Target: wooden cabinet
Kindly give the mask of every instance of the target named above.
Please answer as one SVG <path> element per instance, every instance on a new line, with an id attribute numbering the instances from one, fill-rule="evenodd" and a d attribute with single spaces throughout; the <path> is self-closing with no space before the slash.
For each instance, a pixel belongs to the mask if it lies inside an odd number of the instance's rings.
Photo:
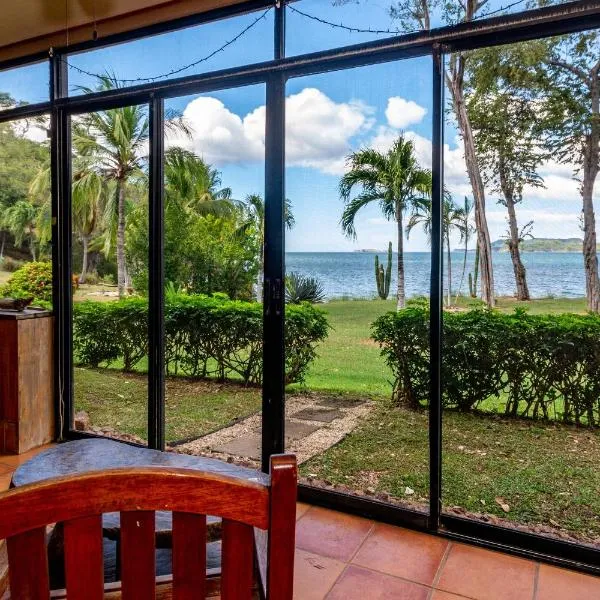
<path id="1" fill-rule="evenodd" d="M 48 442 L 54 438 L 55 422 L 54 418 L 53 379 L 53 318 L 50 312 L 30 311 L 19 312 L 0 311 L 0 454 L 7 453 L 19 454 Z"/>

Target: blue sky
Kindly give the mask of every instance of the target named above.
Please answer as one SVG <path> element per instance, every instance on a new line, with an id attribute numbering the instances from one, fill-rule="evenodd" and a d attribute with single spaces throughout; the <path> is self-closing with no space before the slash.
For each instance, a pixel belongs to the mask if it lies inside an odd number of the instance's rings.
<path id="1" fill-rule="evenodd" d="M 396 245 L 395 225 L 382 219 L 377 207 L 368 207 L 357 221 L 358 240 L 345 239 L 338 224 L 342 207 L 337 188 L 347 152 L 368 145 L 385 150 L 402 130 L 413 139 L 419 160 L 426 166 L 430 165 L 431 113 L 431 69 L 429 57 L 289 80 L 287 88 L 287 195 L 293 202 L 297 225 L 287 236 L 288 251 L 341 251 L 362 248 L 385 248 L 389 239 Z M 264 85 L 169 100 L 167 106 L 183 113 L 194 129 L 193 140 L 169 140 L 192 148 L 222 171 L 224 185 L 232 187 L 235 198 L 264 191 Z M 75 56 L 71 65 L 94 72 L 112 70 L 120 79 L 151 76 L 180 67 L 214 51 L 262 14 L 258 13 Z M 539 237 L 581 237 L 578 221 L 580 205 L 576 182 L 572 180 L 572 166 L 547 164 L 542 172 L 548 182 L 545 190 L 528 192 L 518 214 L 521 224 L 534 219 L 533 234 Z M 211 59 L 180 74 L 186 75 L 271 59 L 273 11 L 269 12 L 245 36 Z M 288 10 L 288 56 L 380 38 L 373 34 L 352 34 L 323 25 Z M 303 0 L 296 5 L 299 9 L 332 21 L 360 27 L 395 28 L 386 11 L 389 0 L 369 0 L 336 8 L 325 0 Z M 47 72 L 45 64 L 0 74 L 0 89 L 11 92 L 14 97 L 32 102 L 47 98 Z M 451 120 L 446 127 L 446 182 L 458 202 L 471 193 L 465 176 L 460 141 Z M 490 194 L 487 207 L 492 240 L 502 236 L 506 229 L 504 210 Z M 427 241 L 422 231 L 415 231 L 405 247 L 409 251 L 427 250 Z M 76 85 L 93 86 L 95 81 L 71 68 L 69 75 L 73 93 L 78 93 Z M 500 2 L 491 2 L 490 11 L 498 7 Z"/>

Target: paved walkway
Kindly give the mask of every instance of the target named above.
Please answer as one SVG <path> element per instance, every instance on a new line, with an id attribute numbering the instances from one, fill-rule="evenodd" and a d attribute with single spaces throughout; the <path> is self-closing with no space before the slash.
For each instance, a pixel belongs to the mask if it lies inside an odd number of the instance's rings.
<path id="1" fill-rule="evenodd" d="M 286 451 L 295 453 L 300 464 L 321 453 L 338 442 L 354 429 L 366 416 L 371 408 L 371 402 L 333 396 L 312 395 L 290 396 L 286 405 Z M 197 454 L 208 454 L 223 458 L 232 457 L 256 462 L 260 460 L 261 438 L 261 413 L 251 416 L 235 424 L 203 437 L 177 446 L 176 450 Z"/>

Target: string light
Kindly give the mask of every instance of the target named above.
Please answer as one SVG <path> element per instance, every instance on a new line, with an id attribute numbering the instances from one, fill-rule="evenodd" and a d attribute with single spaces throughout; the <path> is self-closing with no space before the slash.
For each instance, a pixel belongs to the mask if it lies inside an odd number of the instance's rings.
<path id="1" fill-rule="evenodd" d="M 221 46 L 207 55 L 183 66 L 155 76 L 131 78 L 115 78 L 115 83 L 130 84 L 152 82 L 174 76 L 206 62 L 235 43 L 265 18 L 272 9 L 271 6 L 244 28 L 234 37 L 226 42 Z M 303 11 L 287 3 L 287 9 L 303 17 L 334 28 L 342 29 L 351 33 L 361 33 L 379 35 L 404 35 L 421 31 L 421 29 L 402 31 L 398 29 L 383 29 L 363 28 L 348 26 L 342 23 L 335 23 Z M 472 21 L 477 21 L 511 9 L 526 2 L 528 0 L 515 0 L 514 2 L 473 18 Z M 98 73 L 94 73 L 72 64 L 64 59 L 69 68 L 83 75 L 97 79 L 101 77 Z M 68 32 L 68 0 L 66 0 L 65 5 L 67 28 Z M 94 24 L 94 32 L 97 36 L 95 23 Z"/>
<path id="2" fill-rule="evenodd" d="M 298 9 L 291 5 L 286 6 L 291 11 L 316 22 L 353 33 L 367 33 L 379 35 L 406 35 L 412 33 L 416 33 L 424 30 L 420 29 L 409 30 L 387 29 L 358 28 L 346 25 L 342 23 L 336 23 L 308 13 Z M 489 12 L 474 17 L 471 21 L 476 21 L 487 18 L 496 14 L 504 12 L 527 1 L 528 0 L 516 0 L 516 1 Z"/>
<path id="3" fill-rule="evenodd" d="M 267 14 L 271 11 L 270 7 L 243 29 L 234 37 L 225 43 L 220 47 L 207 55 L 190 63 L 162 74 L 148 77 L 129 78 L 116 78 L 113 80 L 117 83 L 129 84 L 134 83 L 151 82 L 171 77 L 192 68 L 209 60 L 218 54 L 224 51 L 239 40 L 262 20 L 266 18 Z M 98 79 L 103 76 L 81 68 L 74 65 L 63 59 L 69 68 L 83 75 Z"/>

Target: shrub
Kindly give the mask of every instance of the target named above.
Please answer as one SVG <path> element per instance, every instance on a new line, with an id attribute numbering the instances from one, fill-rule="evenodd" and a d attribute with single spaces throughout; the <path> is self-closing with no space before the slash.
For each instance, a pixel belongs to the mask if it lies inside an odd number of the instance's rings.
<path id="1" fill-rule="evenodd" d="M 52 266 L 50 262 L 30 262 L 25 264 L 14 273 L 2 289 L 2 296 L 23 298 L 24 297 L 33 298 L 34 301 L 41 301 L 48 303 L 52 301 Z"/>
<path id="2" fill-rule="evenodd" d="M 165 309 L 165 360 L 167 372 L 173 374 L 181 373 L 193 377 L 215 377 L 221 380 L 232 377 L 240 378 L 245 384 L 261 384 L 262 377 L 262 304 L 230 300 L 222 295 L 204 296 L 169 293 L 167 297 Z M 147 353 L 147 328 L 148 308 L 146 299 L 127 299 L 114 302 L 82 302 L 74 304 L 74 348 L 76 360 L 79 364 L 96 367 L 122 360 L 124 370 L 133 370 Z M 286 352 L 286 383 L 303 382 L 311 361 L 316 357 L 316 345 L 327 337 L 328 325 L 324 312 L 307 304 L 287 307 L 285 336 Z"/>
<path id="3" fill-rule="evenodd" d="M 285 295 L 287 304 L 300 304 L 301 302 L 320 303 L 324 301 L 325 297 L 324 289 L 322 283 L 317 279 L 292 272 L 286 276 L 285 285 Z"/>
<path id="4" fill-rule="evenodd" d="M 472 310 L 465 313 L 444 313 L 442 378 L 444 407 L 466 411 L 480 408 L 483 401 L 493 397 L 505 399 L 505 414 L 511 416 L 556 419 L 579 424 L 600 425 L 600 317 L 596 315 L 529 315 L 520 309 L 509 315 L 487 310 Z M 429 390 L 429 314 L 427 309 L 412 307 L 401 311 L 385 314 L 374 322 L 372 336 L 381 346 L 383 355 L 394 376 L 392 397 L 395 402 L 403 402 L 414 408 L 428 405 Z"/>

